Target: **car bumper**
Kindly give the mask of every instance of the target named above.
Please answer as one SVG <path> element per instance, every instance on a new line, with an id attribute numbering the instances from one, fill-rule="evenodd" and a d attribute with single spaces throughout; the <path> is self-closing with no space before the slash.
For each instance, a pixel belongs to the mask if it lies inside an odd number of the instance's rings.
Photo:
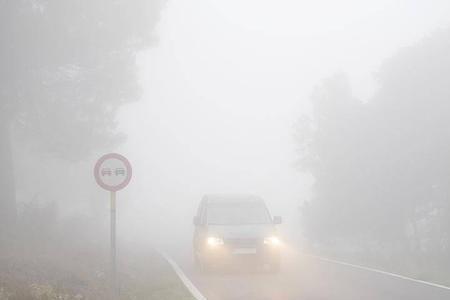
<path id="1" fill-rule="evenodd" d="M 224 246 L 211 248 L 207 247 L 201 251 L 201 260 L 208 265 L 218 266 L 231 265 L 267 264 L 277 263 L 280 258 L 280 250 L 281 249 L 263 245 L 265 246 L 249 247 L 236 247 Z"/>

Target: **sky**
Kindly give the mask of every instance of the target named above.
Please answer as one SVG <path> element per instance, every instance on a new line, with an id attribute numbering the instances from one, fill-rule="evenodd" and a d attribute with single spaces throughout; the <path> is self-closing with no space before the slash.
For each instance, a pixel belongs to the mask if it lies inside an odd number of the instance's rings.
<path id="1" fill-rule="evenodd" d="M 140 101 L 123 108 L 120 115 L 120 127 L 128 136 L 127 143 L 119 150 L 131 159 L 134 169 L 134 179 L 127 192 L 133 200 L 128 212 L 140 223 L 150 214 L 162 223 L 190 216 L 180 224 L 190 224 L 196 205 L 204 193 L 247 193 L 258 194 L 265 198 L 274 215 L 282 215 L 288 223 L 296 223 L 299 204 L 310 196 L 311 177 L 295 170 L 296 152 L 294 135 L 295 122 L 303 114 L 308 114 L 311 106 L 309 97 L 315 85 L 325 78 L 339 72 L 345 72 L 349 77 L 355 96 L 366 102 L 377 88 L 376 74 L 383 60 L 395 54 L 399 49 L 413 44 L 450 23 L 450 2 L 441 0 L 429 1 L 360 0 L 272 1 L 226 0 L 171 1 L 166 4 L 155 34 L 156 40 L 155 46 L 140 54 L 138 60 L 142 97 Z"/>

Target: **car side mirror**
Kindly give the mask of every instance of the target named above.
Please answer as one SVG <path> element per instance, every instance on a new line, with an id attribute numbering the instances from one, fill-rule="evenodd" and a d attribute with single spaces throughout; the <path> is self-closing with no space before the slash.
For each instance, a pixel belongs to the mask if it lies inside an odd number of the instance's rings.
<path id="1" fill-rule="evenodd" d="M 282 222 L 282 217 L 280 216 L 274 216 L 273 219 L 273 224 L 278 225 L 276 224 L 281 224 Z"/>
<path id="2" fill-rule="evenodd" d="M 195 216 L 193 219 L 193 223 L 195 226 L 199 226 L 200 224 L 200 217 L 199 216 Z"/>

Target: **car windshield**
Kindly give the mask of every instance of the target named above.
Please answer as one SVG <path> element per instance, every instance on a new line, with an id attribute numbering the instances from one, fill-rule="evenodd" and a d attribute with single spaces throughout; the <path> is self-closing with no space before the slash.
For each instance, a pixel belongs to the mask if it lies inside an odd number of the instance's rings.
<path id="1" fill-rule="evenodd" d="M 207 223 L 211 225 L 240 225 L 263 224 L 267 224 L 271 222 L 270 216 L 264 204 L 256 201 L 250 202 L 229 202 L 209 203 L 207 211 Z"/>

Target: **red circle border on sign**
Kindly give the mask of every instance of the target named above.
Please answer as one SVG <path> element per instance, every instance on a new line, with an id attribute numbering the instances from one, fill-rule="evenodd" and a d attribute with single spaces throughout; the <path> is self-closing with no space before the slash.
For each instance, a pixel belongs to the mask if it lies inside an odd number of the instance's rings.
<path id="1" fill-rule="evenodd" d="M 117 153 L 110 153 L 105 155 L 104 155 L 99 159 L 95 165 L 94 170 L 94 176 L 97 183 L 100 186 L 104 189 L 113 192 L 118 191 L 126 187 L 129 183 L 131 179 L 132 175 L 132 168 L 130 162 L 123 156 Z M 108 185 L 103 182 L 100 177 L 100 168 L 103 162 L 108 159 L 115 159 L 119 160 L 123 162 L 127 170 L 127 176 L 125 180 L 120 184 L 116 186 L 114 186 Z"/>

